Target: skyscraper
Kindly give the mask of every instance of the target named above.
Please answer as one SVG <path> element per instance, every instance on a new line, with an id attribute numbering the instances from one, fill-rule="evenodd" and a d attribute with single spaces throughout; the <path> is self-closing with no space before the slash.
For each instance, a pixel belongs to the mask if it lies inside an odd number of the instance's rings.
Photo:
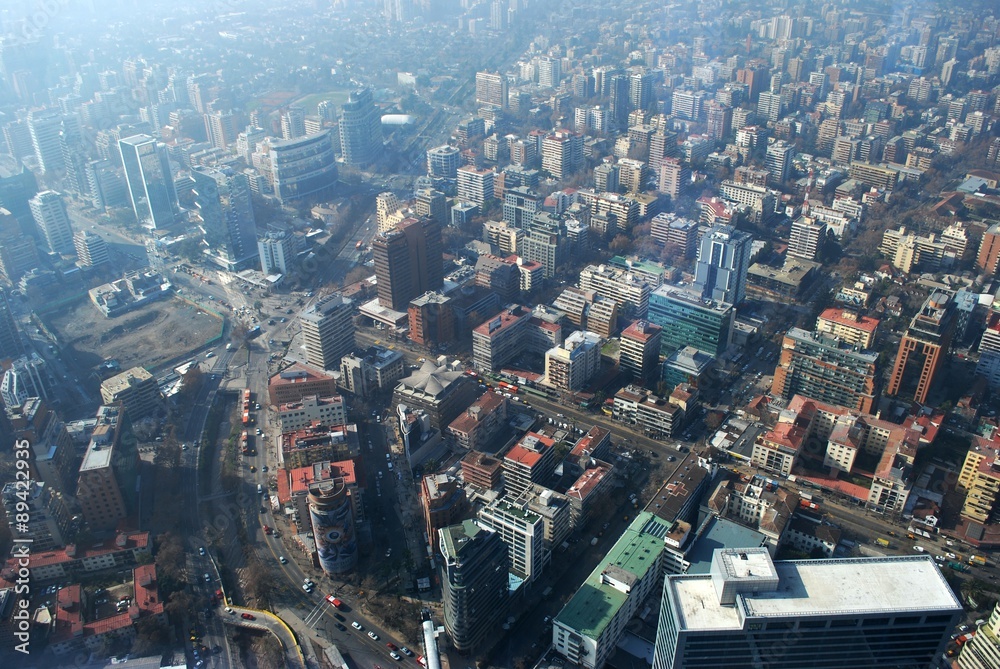
<path id="1" fill-rule="evenodd" d="M 661 346 L 662 327 L 644 320 L 634 322 L 622 331 L 620 339 L 620 354 L 619 367 L 622 372 L 629 374 L 631 378 L 641 383 L 647 382 L 655 377 L 657 371 Z"/>
<path id="2" fill-rule="evenodd" d="M 281 126 L 282 138 L 286 140 L 299 138 L 306 135 L 305 122 L 305 110 L 297 106 L 292 106 L 282 113 L 280 118 Z"/>
<path id="3" fill-rule="evenodd" d="M 338 293 L 333 293 L 321 299 L 305 312 L 300 315 L 300 321 L 305 342 L 308 364 L 324 369 L 333 370 L 339 369 L 341 358 L 352 351 L 355 345 L 352 301 Z"/>
<path id="4" fill-rule="evenodd" d="M 177 196 L 165 147 L 149 135 L 137 135 L 119 140 L 119 146 L 131 203 L 137 219 L 141 225 L 154 230 L 170 226 L 175 222 L 178 209 Z"/>
<path id="5" fill-rule="evenodd" d="M 886 391 L 886 395 L 910 397 L 919 404 L 925 402 L 937 371 L 950 345 L 955 326 L 954 301 L 950 294 L 937 290 L 929 296 L 913 319 L 905 335 L 901 338 L 896 359 Z"/>
<path id="6" fill-rule="evenodd" d="M 706 299 L 696 291 L 674 286 L 662 285 L 649 295 L 648 320 L 661 327 L 661 352 L 665 357 L 686 346 L 691 346 L 711 356 L 719 356 L 727 349 L 731 341 L 734 316 L 734 307 L 730 304 Z"/>
<path id="7" fill-rule="evenodd" d="M 858 669 L 883 669 L 889 664 L 895 667 L 928 667 L 941 655 L 950 632 L 964 611 L 931 556 L 913 556 L 773 562 L 765 548 L 715 550 L 709 574 L 668 576 L 664 587 L 653 661 L 653 669 L 761 669 L 800 669 L 804 667 L 850 667 Z"/>
<path id="8" fill-rule="evenodd" d="M 382 306 L 401 312 L 407 311 L 410 300 L 429 291 L 438 290 L 443 284 L 443 265 L 441 245 L 441 225 L 431 218 L 420 219 L 406 218 L 386 233 L 377 235 L 372 243 L 379 301 Z"/>
<path id="9" fill-rule="evenodd" d="M 257 258 L 256 228 L 248 177 L 227 167 L 219 168 L 196 166 L 191 171 L 195 184 L 194 192 L 196 205 L 213 259 L 231 271 L 243 269 Z"/>
<path id="10" fill-rule="evenodd" d="M 475 98 L 477 104 L 498 108 L 503 108 L 507 107 L 507 97 L 508 93 L 506 77 L 501 73 L 479 72 L 476 75 L 476 94 Z"/>
<path id="11" fill-rule="evenodd" d="M 23 355 L 25 351 L 19 330 L 13 314 L 5 291 L 0 288 L 0 359 L 13 359 Z"/>
<path id="12" fill-rule="evenodd" d="M 436 178 L 455 179 L 457 171 L 461 164 L 460 150 L 447 144 L 427 150 L 427 173 L 429 177 Z"/>
<path id="13" fill-rule="evenodd" d="M 232 143 L 236 141 L 239 133 L 237 122 L 237 116 L 231 111 L 216 111 L 205 115 L 206 134 L 210 143 L 216 148 L 224 150 L 228 148 Z"/>
<path id="14" fill-rule="evenodd" d="M 581 168 L 584 162 L 583 136 L 578 133 L 563 129 L 547 135 L 542 141 L 542 167 L 556 179 L 563 179 Z"/>
<path id="15" fill-rule="evenodd" d="M 480 510 L 477 516 L 479 525 L 497 532 L 508 548 L 509 563 L 508 568 L 517 578 L 530 582 L 539 578 L 550 556 L 544 547 L 544 523 L 541 516 L 527 509 L 526 504 L 520 502 L 516 504 L 504 499 L 494 501 Z"/>
<path id="16" fill-rule="evenodd" d="M 38 230 L 44 240 L 45 248 L 51 253 L 74 253 L 73 233 L 62 197 L 59 193 L 50 190 L 38 193 L 28 202 Z"/>
<path id="17" fill-rule="evenodd" d="M 352 508 L 351 493 L 343 477 L 337 477 L 310 484 L 308 488 L 308 506 L 312 529 L 316 540 L 317 556 L 321 567 L 328 576 L 338 575 L 352 570 L 356 567 L 358 558 L 358 549 Z"/>
<path id="18" fill-rule="evenodd" d="M 78 264 L 83 267 L 91 267 L 100 265 L 111 261 L 106 241 L 100 236 L 89 230 L 79 230 L 74 235 L 73 240 L 78 260 Z"/>
<path id="19" fill-rule="evenodd" d="M 275 194 L 282 203 L 294 202 L 309 197 L 324 197 L 333 191 L 337 181 L 337 166 L 330 131 L 326 130 L 319 133 L 290 140 L 268 140 L 268 155 L 270 156 L 271 178 Z"/>
<path id="20" fill-rule="evenodd" d="M 65 167 L 65 162 L 60 135 L 63 129 L 63 116 L 58 108 L 51 108 L 42 110 L 34 110 L 29 113 L 27 121 L 34 153 L 41 174 L 49 174 L 61 172 Z"/>
<path id="21" fill-rule="evenodd" d="M 341 150 L 345 163 L 352 166 L 367 166 L 378 158 L 382 143 L 381 126 L 381 118 L 377 107 L 375 106 L 371 90 L 361 89 L 350 93 L 348 100 L 342 107 L 339 119 L 339 129 L 341 144 Z"/>
<path id="22" fill-rule="evenodd" d="M 507 611 L 508 599 L 508 548 L 497 532 L 480 526 L 472 520 L 438 530 L 441 555 L 443 559 L 441 575 L 445 628 L 455 649 L 463 654 L 473 652 L 480 647 L 488 634 L 492 633 Z"/>
<path id="23" fill-rule="evenodd" d="M 97 422 L 79 470 L 77 497 L 83 517 L 93 532 L 111 532 L 136 509 L 136 487 L 138 451 L 136 438 L 132 431 L 131 422 L 122 404 L 102 405 L 97 412 Z"/>
<path id="24" fill-rule="evenodd" d="M 794 153 L 794 147 L 781 139 L 772 143 L 767 147 L 765 164 L 769 177 L 769 183 L 776 185 L 780 185 L 785 183 L 791 175 L 792 160 Z"/>
<path id="25" fill-rule="evenodd" d="M 697 263 L 695 271 L 695 288 L 706 298 L 734 305 L 741 303 L 745 297 L 746 281 L 750 260 L 752 236 L 731 226 L 723 225 L 715 225 L 705 234 L 700 243 Z"/>

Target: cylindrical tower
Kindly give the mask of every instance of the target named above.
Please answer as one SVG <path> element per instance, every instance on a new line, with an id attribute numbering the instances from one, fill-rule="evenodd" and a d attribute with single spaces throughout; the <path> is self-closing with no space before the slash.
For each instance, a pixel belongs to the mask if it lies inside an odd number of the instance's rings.
<path id="1" fill-rule="evenodd" d="M 310 485 L 308 498 L 310 516 L 320 564 L 327 575 L 341 574 L 352 570 L 356 567 L 358 552 L 350 497 L 344 478 L 335 478 Z"/>

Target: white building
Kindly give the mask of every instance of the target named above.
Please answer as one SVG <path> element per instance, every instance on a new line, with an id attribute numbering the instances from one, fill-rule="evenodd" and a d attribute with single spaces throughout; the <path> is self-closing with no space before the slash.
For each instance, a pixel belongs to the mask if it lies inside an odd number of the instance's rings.
<path id="1" fill-rule="evenodd" d="M 599 371 L 600 363 L 601 339 L 596 333 L 585 331 L 576 331 L 564 340 L 563 345 L 548 350 L 545 355 L 545 378 L 548 385 L 563 390 L 573 392 L 583 389 L 592 377 Z"/>
<path id="2" fill-rule="evenodd" d="M 724 666 L 728 669 L 821 667 L 826 666 L 884 669 L 888 659 L 893 666 L 928 667 L 941 655 L 952 629 L 964 611 L 931 556 L 917 556 L 773 562 L 765 548 L 715 550 L 709 574 L 668 576 L 665 584 L 653 662 L 653 669 L 692 669 Z"/>
<path id="3" fill-rule="evenodd" d="M 282 432 L 290 432 L 308 427 L 316 420 L 322 425 L 334 426 L 346 424 L 346 411 L 343 397 L 338 395 L 327 397 L 314 396 L 304 396 L 301 400 L 280 405 L 278 409 L 278 415 Z"/>
<path id="4" fill-rule="evenodd" d="M 544 547 L 544 525 L 542 517 L 522 506 L 516 505 L 504 499 L 498 499 L 479 510 L 478 517 L 478 524 L 499 533 L 503 541 L 508 547 L 509 569 L 516 576 L 527 583 L 538 578 L 551 557 Z"/>

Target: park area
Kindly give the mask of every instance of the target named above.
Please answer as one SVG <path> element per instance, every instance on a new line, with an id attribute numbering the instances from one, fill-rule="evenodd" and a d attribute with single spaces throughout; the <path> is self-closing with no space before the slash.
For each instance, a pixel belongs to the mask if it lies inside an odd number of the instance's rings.
<path id="1" fill-rule="evenodd" d="M 67 361 L 75 361 L 82 379 L 107 359 L 116 359 L 123 370 L 138 366 L 152 369 L 185 356 L 220 335 L 223 324 L 223 320 L 176 297 L 153 303 L 114 318 L 107 318 L 85 297 L 43 317 L 46 327 L 57 336 Z"/>

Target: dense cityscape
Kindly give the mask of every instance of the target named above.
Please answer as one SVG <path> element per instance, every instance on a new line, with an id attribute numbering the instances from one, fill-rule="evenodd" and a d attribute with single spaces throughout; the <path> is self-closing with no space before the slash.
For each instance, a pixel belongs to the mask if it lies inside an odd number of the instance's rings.
<path id="1" fill-rule="evenodd" d="M 18 667 L 425 669 L 811 669 L 815 668 L 1000 669 L 1000 16 L 995 2 L 680 2 L 641 0 L 246 0 L 44 0 L 0 7 L 0 655 Z"/>

